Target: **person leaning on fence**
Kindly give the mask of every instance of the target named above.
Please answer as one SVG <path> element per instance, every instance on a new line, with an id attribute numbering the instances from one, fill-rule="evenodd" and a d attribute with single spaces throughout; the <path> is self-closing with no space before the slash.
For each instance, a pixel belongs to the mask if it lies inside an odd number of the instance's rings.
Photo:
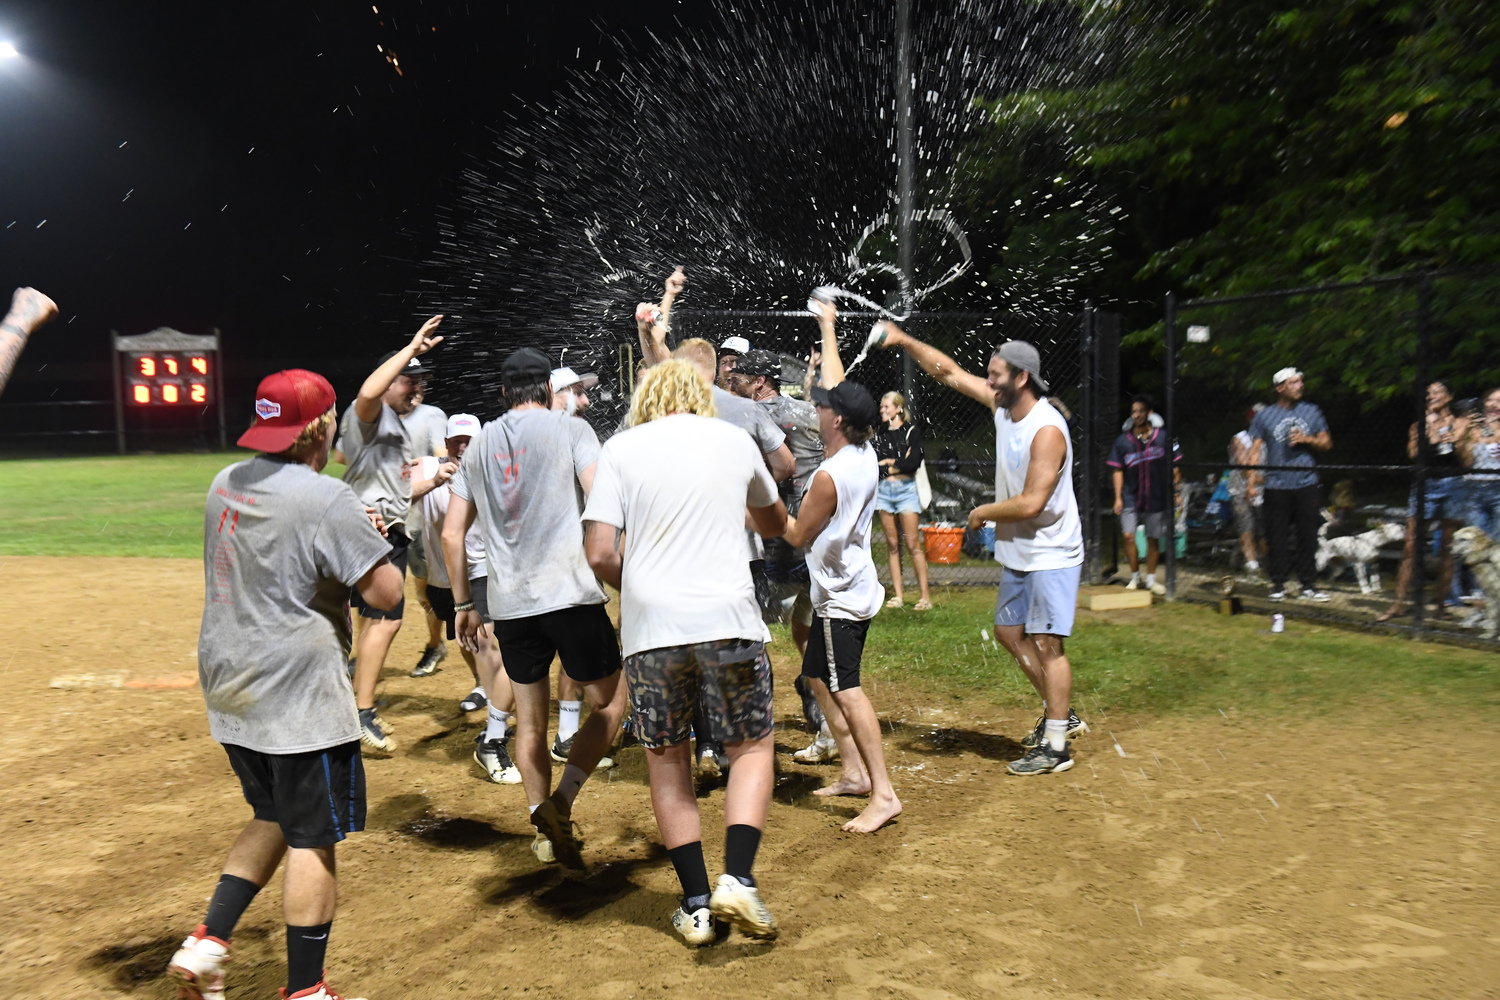
<path id="1" fill-rule="evenodd" d="M 1248 478 L 1251 491 L 1264 482 L 1264 518 L 1269 550 L 1272 601 L 1283 601 L 1290 567 L 1291 530 L 1295 524 L 1297 556 L 1296 568 L 1302 599 L 1326 604 L 1330 596 L 1315 588 L 1317 533 L 1323 519 L 1319 509 L 1319 483 L 1313 451 L 1327 451 L 1333 446 L 1327 424 L 1320 407 L 1302 400 L 1304 384 L 1302 373 L 1289 366 L 1276 372 L 1272 380 L 1279 399 L 1254 417 L 1249 432 L 1252 439 L 1261 443 L 1262 464 L 1268 467 L 1264 473 L 1251 471 Z"/>
<path id="2" fill-rule="evenodd" d="M 1462 480 L 1457 474 L 1461 464 L 1461 445 L 1469 435 L 1468 419 L 1454 415 L 1451 406 L 1453 398 L 1448 386 L 1439 380 L 1428 385 L 1425 429 L 1430 448 L 1427 458 L 1428 478 L 1425 483 L 1424 501 L 1420 515 L 1424 520 L 1440 522 L 1440 569 L 1434 599 L 1433 620 L 1441 620 L 1449 617 L 1442 601 L 1451 583 L 1453 568 L 1451 545 L 1453 533 L 1461 526 L 1464 507 Z M 1415 485 L 1410 496 L 1404 553 L 1397 580 L 1395 602 L 1375 620 L 1384 622 L 1406 614 L 1405 599 L 1409 588 L 1415 554 L 1416 519 L 1418 514 Z M 1419 446 L 1417 424 L 1413 423 L 1409 428 L 1407 456 L 1416 459 Z"/>
<path id="3" fill-rule="evenodd" d="M 1264 553 L 1263 493 L 1258 484 L 1251 490 L 1249 473 L 1243 468 L 1232 468 L 1228 481 L 1228 488 L 1235 525 L 1245 563 L 1244 567 L 1247 573 L 1254 575 L 1260 572 L 1260 558 Z M 1229 447 L 1230 466 L 1253 466 L 1261 464 L 1262 443 L 1253 438 L 1248 429 L 1239 431 L 1232 437 Z M 1247 419 L 1252 422 L 1265 405 L 1256 402 L 1247 415 Z"/>
<path id="4" fill-rule="evenodd" d="M 898 522 L 912 561 L 921 596 L 913 609 L 920 612 L 931 609 L 926 558 L 919 535 L 918 522 L 922 507 L 915 476 L 924 459 L 924 445 L 921 429 L 912 422 L 902 394 L 892 391 L 881 396 L 879 412 L 884 425 L 873 442 L 879 462 L 880 479 L 876 502 L 887 545 L 887 553 L 894 595 L 886 603 L 887 608 L 900 609 L 904 600 Z"/>
<path id="5" fill-rule="evenodd" d="M 1173 443 L 1169 459 L 1164 430 L 1150 420 L 1154 412 L 1153 400 L 1147 395 L 1137 395 L 1131 404 L 1132 428 L 1117 438 L 1106 461 L 1111 468 L 1115 496 L 1114 511 L 1119 518 L 1132 573 L 1126 589 L 1137 589 L 1141 586 L 1139 559 L 1136 537 L 1138 526 L 1144 528 L 1147 544 L 1147 570 L 1146 585 L 1156 596 L 1165 596 L 1166 588 L 1155 579 L 1160 553 L 1160 540 L 1168 536 L 1168 519 L 1173 516 L 1172 497 L 1181 475 L 1175 464 L 1181 460 L 1179 449 Z"/>

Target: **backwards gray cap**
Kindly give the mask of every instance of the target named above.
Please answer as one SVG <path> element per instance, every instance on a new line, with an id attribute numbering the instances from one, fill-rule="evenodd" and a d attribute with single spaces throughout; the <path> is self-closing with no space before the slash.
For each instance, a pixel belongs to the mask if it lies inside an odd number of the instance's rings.
<path id="1" fill-rule="evenodd" d="M 993 356 L 1001 358 L 1010 366 L 1027 372 L 1037 387 L 1043 392 L 1049 391 L 1049 387 L 1041 374 L 1040 354 L 1030 342 L 1013 340 L 1004 343 L 997 348 Z"/>

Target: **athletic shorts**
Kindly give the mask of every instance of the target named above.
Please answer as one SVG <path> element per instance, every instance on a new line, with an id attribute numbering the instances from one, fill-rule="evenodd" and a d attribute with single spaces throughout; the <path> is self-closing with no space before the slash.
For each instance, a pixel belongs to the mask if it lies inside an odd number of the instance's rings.
<path id="1" fill-rule="evenodd" d="M 870 620 L 861 621 L 829 618 L 815 615 L 802 665 L 802 676 L 823 681 L 832 693 L 860 687 L 860 666 Z"/>
<path id="2" fill-rule="evenodd" d="M 876 497 L 875 509 L 880 512 L 897 514 L 902 513 L 911 513 L 920 514 L 922 510 L 918 488 L 914 479 L 909 478 L 903 479 L 887 478 L 879 481 Z"/>
<path id="3" fill-rule="evenodd" d="M 631 707 L 631 730 L 645 748 L 661 748 L 685 742 L 692 730 L 695 705 L 700 705 L 709 733 L 696 736 L 730 743 L 763 738 L 771 734 L 774 720 L 772 705 L 773 682 L 771 665 L 762 642 L 743 639 L 728 639 L 647 650 L 625 658 L 624 669 Z"/>
<path id="4" fill-rule="evenodd" d="M 1232 497 L 1231 502 L 1233 513 L 1236 533 L 1241 535 L 1250 534 L 1257 536 L 1264 536 L 1262 512 L 1263 506 L 1252 504 L 1246 497 Z"/>
<path id="5" fill-rule="evenodd" d="M 1138 525 L 1144 525 L 1146 538 L 1164 539 L 1168 532 L 1168 515 L 1166 511 L 1140 513 L 1133 509 L 1126 507 L 1120 516 L 1122 534 L 1133 537 L 1136 535 Z"/>
<path id="6" fill-rule="evenodd" d="M 1074 620 L 1081 576 L 1081 565 L 1051 570 L 1017 571 L 1003 566 L 994 621 L 997 627 L 1023 626 L 1028 634 L 1070 635 Z"/>
<path id="7" fill-rule="evenodd" d="M 387 556 L 388 560 L 402 574 L 403 582 L 407 570 L 410 547 L 410 540 L 405 533 L 404 524 L 389 527 L 387 539 L 390 543 L 391 549 Z M 365 602 L 356 587 L 352 587 L 350 594 L 350 606 L 357 610 L 361 617 L 371 620 L 393 620 L 400 621 L 404 615 L 404 589 L 402 598 L 394 608 L 389 611 L 374 608 Z"/>
<path id="8" fill-rule="evenodd" d="M 256 820 L 278 823 L 288 847 L 309 848 L 333 845 L 351 833 L 364 830 L 366 815 L 366 784 L 359 741 L 354 741 L 326 749 L 293 754 L 269 754 L 230 744 L 223 744 Z"/>
<path id="9" fill-rule="evenodd" d="M 560 658 L 564 672 L 578 683 L 589 683 L 607 678 L 621 669 L 621 662 L 615 630 L 602 603 L 569 607 L 529 617 L 493 621 L 492 625 L 509 678 L 520 685 L 547 681 L 554 656 Z"/>
<path id="10" fill-rule="evenodd" d="M 408 563 L 407 568 L 410 575 L 416 578 L 426 580 L 429 575 L 429 566 L 422 533 L 418 533 L 411 538 L 408 550 Z"/>
<path id="11" fill-rule="evenodd" d="M 427 588 L 428 600 L 436 617 L 446 624 L 446 634 L 448 639 L 456 639 L 456 618 L 455 601 L 452 589 L 429 584 Z M 483 621 L 489 620 L 487 601 L 487 578 L 480 577 L 470 580 L 471 598 L 477 612 Z"/>

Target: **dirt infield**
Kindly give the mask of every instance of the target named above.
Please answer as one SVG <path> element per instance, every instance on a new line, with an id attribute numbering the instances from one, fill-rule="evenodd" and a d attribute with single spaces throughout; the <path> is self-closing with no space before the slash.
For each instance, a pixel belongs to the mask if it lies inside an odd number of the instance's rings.
<path id="1" fill-rule="evenodd" d="M 455 649 L 434 679 L 407 679 L 424 634 L 409 611 L 384 687 L 400 748 L 390 759 L 369 759 L 370 829 L 340 847 L 341 900 L 328 959 L 332 985 L 373 1000 L 456 996 L 802 998 L 815 997 L 1459 997 L 1500 995 L 1499 735 L 1394 709 L 1334 718 L 1091 718 L 1097 731 L 1080 742 L 1080 764 L 1068 775 L 1022 780 L 1002 774 L 1031 718 L 969 700 L 948 705 L 883 680 L 875 692 L 905 813 L 895 825 L 865 838 L 838 831 L 856 805 L 809 795 L 833 770 L 792 764 L 785 752 L 803 745 L 786 657 L 777 656 L 780 779 L 757 874 L 784 933 L 772 947 L 739 939 L 691 953 L 668 928 L 676 881 L 651 819 L 640 748 L 624 750 L 619 769 L 590 781 L 576 807 L 592 869 L 580 878 L 534 864 L 521 788 L 483 783 L 469 756 L 480 719 L 456 715 L 469 680 Z M 223 752 L 210 739 L 193 674 L 203 571 L 194 560 L 0 558 L 0 601 L 10 633 L 0 656 L 0 787 L 5 858 L 0 886 L 0 974 L 14 997 L 171 996 L 161 972 L 176 943 L 198 921 L 226 850 L 248 814 Z M 250 908 L 237 934 L 229 997 L 272 997 L 283 976 L 279 879 Z M 721 856 L 721 789 L 703 795 L 710 873 Z"/>

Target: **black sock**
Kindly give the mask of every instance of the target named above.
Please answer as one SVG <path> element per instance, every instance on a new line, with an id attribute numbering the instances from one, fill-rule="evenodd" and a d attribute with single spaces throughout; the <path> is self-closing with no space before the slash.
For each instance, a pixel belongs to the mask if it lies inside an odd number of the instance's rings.
<path id="1" fill-rule="evenodd" d="M 711 893 L 704 859 L 701 841 L 695 841 L 669 850 L 669 854 L 680 881 L 685 899 L 694 900 L 698 897 L 706 897 Z"/>
<path id="2" fill-rule="evenodd" d="M 223 873 L 214 891 L 204 921 L 207 935 L 225 941 L 229 940 L 240 918 L 261 888 L 245 878 Z"/>
<path id="3" fill-rule="evenodd" d="M 286 932 L 288 964 L 287 995 L 313 987 L 322 980 L 327 947 L 332 921 L 314 926 L 302 927 L 287 925 Z"/>
<path id="4" fill-rule="evenodd" d="M 752 826 L 741 824 L 727 826 L 725 845 L 725 872 L 735 877 L 744 885 L 755 886 L 751 871 L 762 835 L 760 830 Z"/>

